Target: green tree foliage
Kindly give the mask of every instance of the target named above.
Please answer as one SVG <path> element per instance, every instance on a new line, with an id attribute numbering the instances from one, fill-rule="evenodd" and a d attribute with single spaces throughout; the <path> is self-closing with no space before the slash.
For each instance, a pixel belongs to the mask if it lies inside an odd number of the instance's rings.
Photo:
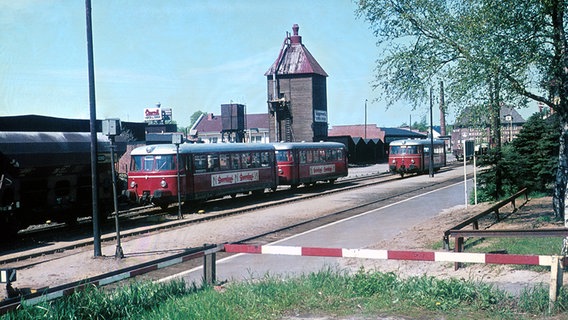
<path id="1" fill-rule="evenodd" d="M 479 175 L 479 184 L 478 201 L 489 201 L 495 198 L 511 195 L 526 187 L 532 192 L 539 192 L 551 194 L 554 185 L 558 162 L 560 133 L 558 123 L 558 117 L 554 116 L 543 120 L 542 114 L 535 114 L 529 118 L 515 139 L 509 144 L 500 149 L 501 155 L 496 155 L 497 150 L 491 150 L 488 155 L 481 157 L 480 166 L 490 165 L 492 169 Z M 499 170 L 501 174 L 502 190 L 498 192 L 496 186 L 496 174 Z"/>
<path id="2" fill-rule="evenodd" d="M 498 112 L 501 104 L 521 105 L 530 99 L 548 106 L 558 114 L 562 130 L 559 139 L 560 150 L 553 203 L 556 215 L 564 217 L 564 204 L 568 173 L 568 46 L 566 34 L 568 0 L 450 0 L 446 1 L 430 0 L 359 0 L 358 14 L 368 21 L 377 39 L 378 46 L 383 49 L 383 55 L 378 58 L 374 88 L 382 89 L 384 99 L 391 103 L 404 99 L 418 104 L 427 102 L 429 89 L 441 80 L 445 83 L 446 104 L 457 106 L 474 106 L 486 111 L 492 118 L 491 125 L 496 148 L 500 147 L 499 119 Z M 495 150 L 495 156 L 501 155 L 501 151 Z"/>

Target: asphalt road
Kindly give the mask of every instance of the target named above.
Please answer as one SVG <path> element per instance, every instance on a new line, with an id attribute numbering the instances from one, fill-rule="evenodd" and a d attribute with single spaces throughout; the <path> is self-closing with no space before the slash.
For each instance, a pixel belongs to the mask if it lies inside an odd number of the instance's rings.
<path id="1" fill-rule="evenodd" d="M 282 246 L 320 247 L 357 249 L 369 247 L 379 242 L 391 239 L 400 232 L 423 222 L 439 213 L 445 209 L 457 206 L 464 206 L 464 184 L 461 182 L 453 185 L 428 192 L 361 213 L 353 217 L 300 233 L 273 243 Z M 342 269 L 346 268 L 341 258 L 313 257 L 273 255 L 239 254 L 217 261 L 217 281 L 250 280 L 256 278 L 261 278 L 267 274 L 282 276 L 292 276 L 304 273 L 314 272 L 330 267 Z M 352 203 L 353 205 L 371 199 L 384 192 L 386 188 L 410 188 L 417 183 L 416 179 L 430 179 L 427 175 L 410 179 L 403 179 L 394 186 L 386 187 L 382 185 L 360 189 L 356 191 L 343 193 L 326 198 L 313 200 L 308 203 L 302 203 L 302 209 L 287 208 L 291 211 L 308 210 L 322 206 L 332 207 Z M 203 272 L 202 268 L 196 268 L 173 277 L 183 277 L 186 281 L 200 283 Z"/>

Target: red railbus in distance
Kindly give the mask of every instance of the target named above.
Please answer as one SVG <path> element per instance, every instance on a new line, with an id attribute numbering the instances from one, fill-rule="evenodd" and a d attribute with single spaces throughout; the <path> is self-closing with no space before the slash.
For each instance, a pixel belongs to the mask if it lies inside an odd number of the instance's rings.
<path id="1" fill-rule="evenodd" d="M 179 167 L 176 158 L 176 146 L 172 144 L 152 145 L 136 148 L 131 153 L 131 162 L 128 174 L 128 189 L 125 193 L 131 201 L 141 204 L 152 203 L 164 208 L 177 201 L 177 189 L 178 167 L 180 180 L 181 196 L 182 201 L 204 200 L 242 193 L 263 193 L 266 188 L 276 190 L 278 180 L 276 171 L 275 150 L 271 144 L 232 143 L 228 144 L 179 144 Z"/>
<path id="2" fill-rule="evenodd" d="M 280 185 L 289 185 L 294 188 L 301 184 L 308 185 L 316 183 L 318 181 L 328 181 L 332 183 L 338 178 L 347 176 L 348 172 L 348 165 L 346 148 L 343 144 L 334 142 L 291 142 L 289 143 L 275 143 L 279 182 Z"/>
<path id="3" fill-rule="evenodd" d="M 397 140 L 390 143 L 389 148 L 389 169 L 391 173 L 397 173 L 402 176 L 409 173 L 422 173 L 429 172 L 430 159 L 431 139 L 407 139 L 405 140 Z M 445 143 L 441 140 L 433 140 L 433 167 L 434 171 L 438 171 L 442 167 L 446 165 Z"/>

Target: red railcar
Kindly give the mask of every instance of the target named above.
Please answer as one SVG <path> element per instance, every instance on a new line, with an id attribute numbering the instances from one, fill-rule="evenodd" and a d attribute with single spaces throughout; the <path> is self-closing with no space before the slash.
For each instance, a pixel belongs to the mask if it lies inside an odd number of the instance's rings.
<path id="1" fill-rule="evenodd" d="M 347 176 L 348 172 L 348 166 L 346 149 L 343 144 L 334 142 L 302 142 L 292 143 L 278 143 L 274 144 L 276 151 L 276 156 L 278 167 L 279 184 L 284 185 L 290 185 L 295 188 L 300 184 L 312 184 L 318 181 L 328 181 L 332 183 L 338 178 Z"/>
<path id="2" fill-rule="evenodd" d="M 408 139 L 406 140 L 399 140 L 391 142 L 389 148 L 389 169 L 391 173 L 397 173 L 402 176 L 408 173 L 422 173 L 429 172 L 430 162 L 430 151 L 432 143 L 430 139 Z M 445 142 L 441 140 L 433 140 L 433 167 L 434 171 L 438 171 L 441 167 L 446 166 Z"/>
<path id="3" fill-rule="evenodd" d="M 277 179 L 275 161 L 275 148 L 269 144 L 251 144 L 235 143 L 233 144 L 179 144 L 179 166 L 177 161 L 176 146 L 172 144 L 162 145 L 151 145 L 134 149 L 131 153 L 131 162 L 128 174 L 128 188 L 126 194 L 130 200 L 143 204 L 152 203 L 165 209 L 169 204 L 178 202 L 178 193 L 177 182 L 179 169 L 181 201 L 204 200 L 242 193 L 262 193 L 267 188 L 275 190 L 277 186 Z"/>

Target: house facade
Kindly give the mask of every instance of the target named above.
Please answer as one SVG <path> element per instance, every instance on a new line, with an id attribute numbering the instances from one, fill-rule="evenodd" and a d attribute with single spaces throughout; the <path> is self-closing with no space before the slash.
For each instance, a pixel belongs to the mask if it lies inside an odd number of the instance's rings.
<path id="1" fill-rule="evenodd" d="M 228 136 L 223 133 L 222 116 L 209 113 L 201 116 L 192 127 L 190 130 L 190 139 L 197 142 L 212 143 L 233 142 L 234 136 Z M 269 127 L 268 123 L 269 119 L 268 114 L 246 114 L 245 119 L 244 142 L 259 143 L 266 143 L 270 142 L 269 135 Z"/>

